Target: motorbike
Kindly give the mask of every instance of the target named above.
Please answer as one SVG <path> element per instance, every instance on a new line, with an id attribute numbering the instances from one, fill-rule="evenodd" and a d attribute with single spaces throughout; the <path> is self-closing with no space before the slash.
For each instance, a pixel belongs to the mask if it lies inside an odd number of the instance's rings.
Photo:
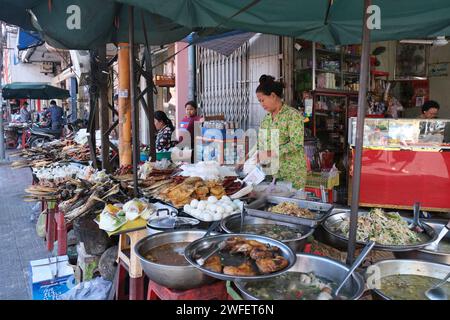
<path id="1" fill-rule="evenodd" d="M 42 127 L 38 125 L 33 125 L 30 129 L 30 134 L 29 138 L 27 142 L 28 146 L 32 148 L 42 146 L 43 143 L 49 142 L 56 139 L 60 139 L 62 135 L 62 128 L 60 129 L 54 130 L 49 127 Z"/>

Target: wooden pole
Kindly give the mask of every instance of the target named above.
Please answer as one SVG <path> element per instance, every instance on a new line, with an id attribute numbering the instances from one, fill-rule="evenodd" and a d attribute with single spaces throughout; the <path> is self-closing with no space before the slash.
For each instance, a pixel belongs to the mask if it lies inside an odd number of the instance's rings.
<path id="1" fill-rule="evenodd" d="M 118 43 L 118 56 L 119 78 L 119 94 L 118 101 L 119 109 L 118 107 L 119 115 L 119 160 L 120 166 L 131 165 L 132 163 L 132 155 L 131 142 L 132 138 L 131 131 L 132 120 L 131 115 L 130 92 L 130 85 L 129 50 L 130 48 L 128 43 Z"/>
<path id="2" fill-rule="evenodd" d="M 97 163 L 96 150 L 96 118 L 98 118 L 98 106 L 97 81 L 97 72 L 98 66 L 97 62 L 95 58 L 96 54 L 96 50 L 90 51 L 90 76 L 91 80 L 90 84 L 89 103 L 90 106 L 89 111 L 89 115 L 88 126 L 87 130 L 89 134 L 88 142 L 90 151 L 90 158 L 92 162 L 92 166 L 96 169 L 98 169 Z"/>
<path id="3" fill-rule="evenodd" d="M 354 166 L 352 184 L 352 194 L 349 233 L 349 239 L 347 253 L 347 264 L 353 264 L 356 246 L 357 221 L 358 217 L 359 203 L 362 159 L 364 124 L 367 100 L 367 96 L 369 73 L 370 35 L 370 31 L 367 27 L 367 21 L 368 17 L 367 10 L 371 3 L 371 0 L 364 0 L 363 29 L 361 65 L 360 70 L 360 83 L 358 99 L 358 106 L 355 151 Z"/>

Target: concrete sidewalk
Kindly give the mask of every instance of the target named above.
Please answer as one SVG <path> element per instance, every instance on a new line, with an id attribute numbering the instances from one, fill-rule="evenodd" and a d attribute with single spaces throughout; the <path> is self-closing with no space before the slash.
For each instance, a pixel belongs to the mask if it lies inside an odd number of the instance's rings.
<path id="1" fill-rule="evenodd" d="M 23 201 L 24 189 L 31 184 L 32 178 L 30 168 L 16 169 L 10 168 L 9 164 L 0 164 L 0 276 L 0 300 L 10 299 L 18 299 L 22 300 L 31 299 L 31 286 L 29 261 L 48 257 L 50 254 L 46 249 L 44 239 L 37 236 L 36 231 L 36 222 L 32 222 L 30 218 L 32 211 L 33 203 Z"/>

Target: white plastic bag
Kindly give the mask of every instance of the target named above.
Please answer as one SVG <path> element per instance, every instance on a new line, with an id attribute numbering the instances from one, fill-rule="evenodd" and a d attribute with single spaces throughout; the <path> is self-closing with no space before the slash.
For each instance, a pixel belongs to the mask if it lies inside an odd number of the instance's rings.
<path id="1" fill-rule="evenodd" d="M 145 209 L 149 208 L 149 203 L 143 199 L 136 199 L 136 198 L 131 200 L 124 204 L 123 209 L 124 210 L 126 214 L 126 218 L 131 221 L 137 219 L 142 212 L 144 212 Z"/>
<path id="2" fill-rule="evenodd" d="M 82 282 L 71 289 L 60 297 L 61 300 L 107 300 L 110 291 L 112 287 L 112 282 L 105 280 L 101 277 L 96 277 L 90 281 Z"/>

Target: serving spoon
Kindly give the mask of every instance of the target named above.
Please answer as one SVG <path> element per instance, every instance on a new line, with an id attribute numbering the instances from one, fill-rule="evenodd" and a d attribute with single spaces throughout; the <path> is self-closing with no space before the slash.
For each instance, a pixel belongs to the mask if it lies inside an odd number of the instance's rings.
<path id="1" fill-rule="evenodd" d="M 445 284 L 450 277 L 450 271 L 445 278 L 440 282 L 429 289 L 425 292 L 425 295 L 428 299 L 433 300 L 448 300 L 448 297 L 444 290 L 440 287 Z"/>
<path id="2" fill-rule="evenodd" d="M 216 221 L 211 224 L 205 233 L 200 239 L 208 237 L 212 231 L 214 231 L 220 224 L 220 220 L 218 221 Z M 201 249 L 202 251 L 207 250 L 213 245 L 212 243 L 207 246 Z M 198 249 L 193 252 L 193 256 L 198 256 Z"/>
<path id="3" fill-rule="evenodd" d="M 450 229 L 450 220 L 442 229 L 439 234 L 436 240 L 425 247 L 426 250 L 435 251 L 439 250 L 438 249 L 439 243 L 445 236 Z"/>
<path id="4" fill-rule="evenodd" d="M 375 241 L 371 241 L 366 244 L 366 245 L 358 257 L 354 262 L 347 273 L 343 280 L 340 284 L 332 294 L 333 298 L 337 298 L 340 291 L 349 278 L 352 276 L 357 267 L 361 264 L 368 254 L 372 249 L 375 245 Z"/>
<path id="5" fill-rule="evenodd" d="M 420 204 L 421 203 L 418 202 L 414 203 L 413 218 L 413 222 L 409 225 L 409 229 L 414 230 L 420 233 L 424 231 L 424 228 L 422 223 L 420 220 Z"/>

